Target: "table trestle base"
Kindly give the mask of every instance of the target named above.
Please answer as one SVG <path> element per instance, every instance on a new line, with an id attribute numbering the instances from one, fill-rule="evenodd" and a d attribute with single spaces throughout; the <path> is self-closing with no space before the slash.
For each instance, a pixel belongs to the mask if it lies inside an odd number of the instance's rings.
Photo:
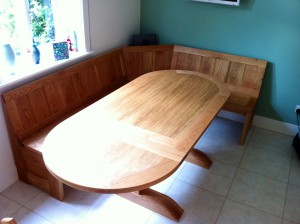
<path id="1" fill-rule="evenodd" d="M 188 155 L 185 160 L 186 161 L 194 164 L 204 168 L 209 169 L 212 164 L 212 160 L 203 152 L 194 148 L 193 148 Z"/>
<path id="2" fill-rule="evenodd" d="M 167 196 L 152 189 L 148 188 L 143 190 L 135 192 L 118 194 L 120 196 L 153 211 L 170 219 L 178 222 L 180 219 L 184 211 L 173 199 Z"/>

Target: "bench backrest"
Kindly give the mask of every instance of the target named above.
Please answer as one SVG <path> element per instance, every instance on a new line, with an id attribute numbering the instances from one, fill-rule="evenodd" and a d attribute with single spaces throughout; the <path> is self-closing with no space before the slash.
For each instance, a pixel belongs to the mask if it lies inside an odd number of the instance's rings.
<path id="1" fill-rule="evenodd" d="M 60 71 L 19 87 L 2 95 L 4 108 L 10 121 L 10 125 L 19 140 L 23 139 L 35 132 L 77 111 L 93 102 L 106 94 L 122 85 L 126 82 L 123 53 L 121 49 L 113 51 Z"/>
<path id="2" fill-rule="evenodd" d="M 244 107 L 253 107 L 259 94 L 267 62 L 263 60 L 221 53 L 174 45 L 154 45 L 152 46 L 134 46 L 124 47 L 97 57 L 47 76 L 3 94 L 3 104 L 13 130 L 19 139 L 23 139 L 42 128 L 56 121 L 77 111 L 105 95 L 123 84 L 128 80 L 132 80 L 141 75 L 148 72 L 167 69 L 187 70 L 198 71 L 216 78 L 228 84 L 230 89 L 233 93 L 229 101 L 236 102 Z M 239 94 L 244 92 L 252 99 L 241 99 Z"/>
<path id="3" fill-rule="evenodd" d="M 226 83 L 230 86 L 234 86 L 236 88 L 240 87 L 254 90 L 259 92 L 260 91 L 264 75 L 267 63 L 267 61 L 257 59 L 210 51 L 203 50 L 192 48 L 179 46 L 175 46 L 174 48 L 172 60 L 171 65 L 171 69 L 188 70 L 201 72 L 214 77 L 221 81 Z"/>
<path id="4" fill-rule="evenodd" d="M 181 46 L 175 45 L 156 45 L 152 46 L 132 46 L 123 48 L 126 71 L 129 81 L 143 74 L 148 72 L 166 69 L 171 69 L 197 71 L 214 77 L 223 82 L 227 83 L 231 89 L 250 89 L 250 94 L 258 96 L 262 83 L 267 63 L 267 61 L 258 59 L 234 55 L 216 52 Z"/>
<path id="5" fill-rule="evenodd" d="M 125 62 L 127 77 L 128 75 L 128 80 L 132 80 L 143 74 L 154 71 L 170 69 L 174 45 L 154 45 L 150 46 L 131 46 L 123 48 Z"/>

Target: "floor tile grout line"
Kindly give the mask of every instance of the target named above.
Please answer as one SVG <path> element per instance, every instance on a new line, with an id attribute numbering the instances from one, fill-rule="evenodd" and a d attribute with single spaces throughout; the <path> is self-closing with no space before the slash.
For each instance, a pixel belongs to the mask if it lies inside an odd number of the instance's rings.
<path id="1" fill-rule="evenodd" d="M 252 131 L 250 136 L 247 142 L 247 144 L 243 150 L 243 155 L 242 155 L 238 165 L 236 168 L 236 170 L 231 182 L 231 183 L 229 187 L 226 195 L 222 205 L 218 214 L 217 219 L 215 223 L 216 224 L 217 224 L 217 223 L 220 218 L 221 213 L 224 207 L 225 203 L 227 199 L 230 200 L 228 197 L 229 191 L 230 193 L 230 189 L 231 189 L 237 174 L 239 168 L 242 160 L 246 151 L 248 145 L 252 135 L 253 131 Z"/>
<path id="2" fill-rule="evenodd" d="M 200 186 L 195 186 L 197 185 L 192 184 L 180 179 L 176 178 L 176 180 L 183 182 L 186 184 L 187 184 L 200 190 L 207 192 L 211 194 L 213 194 L 220 197 L 224 198 L 224 200 L 222 204 L 221 208 L 216 219 L 216 220 L 215 224 L 216 224 L 219 218 L 219 216 L 220 214 L 226 199 L 226 197 L 224 197 L 224 196 L 208 190 L 209 189 L 206 189 Z M 171 186 L 175 183 L 173 182 Z M 175 223 L 181 223 L 179 222 L 181 221 L 177 222 Z M 169 190 L 171 188 L 170 186 Z"/>
<path id="3" fill-rule="evenodd" d="M 300 222 L 296 222 L 287 218 L 282 218 L 282 224 L 283 224 L 284 219 L 285 220 L 291 222 L 293 224 L 299 224 Z"/>
<path id="4" fill-rule="evenodd" d="M 14 215 L 18 213 L 17 212 L 21 210 L 23 208 L 28 210 L 32 213 L 33 213 L 38 216 L 45 220 L 46 220 L 51 223 L 53 224 L 57 224 L 55 223 L 54 222 L 50 220 L 45 217 L 44 217 L 40 214 L 39 214 L 32 210 L 24 206 L 22 206 L 18 211 L 14 213 Z"/>
<path id="5" fill-rule="evenodd" d="M 56 224 L 56 223 L 52 221 L 38 213 L 31 209 L 32 208 L 27 207 L 29 203 L 35 199 L 36 198 L 44 192 L 42 191 L 40 192 L 29 200 L 26 204 L 25 202 L 25 205 L 22 205 L 22 207 L 37 215 L 42 218 L 50 222 L 51 223 Z"/>
<path id="6" fill-rule="evenodd" d="M 282 217 L 272 214 L 268 212 L 255 207 L 253 207 L 249 205 L 241 203 L 232 199 L 228 198 L 228 194 L 226 195 L 226 199 L 233 201 L 234 201 L 240 204 L 245 205 L 252 208 L 269 214 L 277 217 L 281 218 L 281 222 L 282 221 L 284 216 L 285 204 L 287 196 L 287 192 L 289 180 L 289 177 L 287 182 L 285 182 L 281 180 L 274 178 L 258 173 L 251 170 L 246 169 L 242 167 L 241 168 L 241 164 L 246 152 L 248 149 L 249 143 L 251 147 L 251 145 L 250 143 L 256 128 L 254 126 L 254 128 L 251 133 L 251 136 L 250 136 L 246 146 L 242 157 L 239 164 L 237 171 L 240 169 L 257 175 L 271 179 L 277 181 L 281 182 L 285 184 L 286 184 L 286 190 L 285 199 L 282 212 Z M 292 161 L 291 161 L 290 162 L 289 176 L 290 176 L 291 166 L 292 165 Z M 232 186 L 231 184 L 229 191 L 227 192 L 229 193 Z M 292 156 L 290 156 L 290 159 L 292 160 Z M 282 152 L 281 154 L 283 154 Z M 234 180 L 233 181 L 234 183 Z"/>
<path id="7" fill-rule="evenodd" d="M 2 196 L 17 204 L 21 206 L 22 207 L 24 207 L 24 205 L 23 205 L 11 198 L 1 193 Z"/>
<path id="8" fill-rule="evenodd" d="M 228 195 L 231 189 L 237 174 L 238 170 L 240 169 L 248 171 L 248 170 L 241 167 L 241 164 L 246 152 L 252 137 L 254 130 L 255 132 L 255 127 L 253 127 L 253 129 L 244 149 L 243 155 L 242 156 L 238 165 L 234 176 L 232 180 L 231 184 L 227 193 L 224 201 L 218 216 L 217 220 L 219 220 L 222 209 L 223 210 L 226 200 L 230 200 L 235 202 L 239 204 L 262 212 L 280 218 L 282 222 L 283 216 L 282 214 L 282 217 L 272 214 L 268 212 L 252 206 L 236 201 L 228 197 Z M 256 174 L 258 173 L 253 172 L 252 173 Z M 261 176 L 264 176 L 259 174 L 257 174 Z M 284 207 L 283 209 L 283 214 L 284 212 Z M 249 172 L 251 172 L 250 170 Z M 272 177 L 271 179 L 273 179 Z M 285 198 L 286 200 L 286 197 Z"/>
<path id="9" fill-rule="evenodd" d="M 284 181 L 276 179 L 276 178 L 269 177 L 265 175 L 257 173 L 253 171 L 246 169 L 242 167 L 241 168 L 241 164 L 247 150 L 249 151 L 248 148 L 250 146 L 252 146 L 250 143 L 253 136 L 253 134 L 257 128 L 258 127 L 253 126 L 253 129 L 249 138 L 246 146 L 241 160 L 240 161 L 238 168 L 254 173 L 259 175 L 262 176 L 277 180 L 285 183 Z M 273 152 L 274 152 L 281 154 L 285 154 L 283 153 L 282 153 L 271 150 Z M 291 156 L 290 156 L 291 158 L 293 157 Z"/>
<path id="10" fill-rule="evenodd" d="M 288 186 L 293 186 L 291 187 L 299 188 L 300 190 L 300 186 L 299 185 L 291 184 L 293 183 L 288 183 Z"/>
<path id="11" fill-rule="evenodd" d="M 287 180 L 284 180 L 277 177 L 270 176 L 267 174 L 260 173 L 259 171 L 252 170 L 248 168 L 241 166 L 238 168 L 241 169 L 245 171 L 252 172 L 250 173 L 256 174 L 260 176 L 272 179 L 278 181 L 289 184 L 290 168 L 289 169 L 287 177 Z"/>
<path id="12" fill-rule="evenodd" d="M 196 186 L 198 185 L 193 184 L 181 179 L 177 178 L 177 180 L 178 180 L 185 183 L 186 184 L 188 184 L 194 187 L 201 189 L 201 190 L 205 190 L 206 191 L 214 194 L 225 198 L 225 196 L 209 190 L 201 186 Z"/>
<path id="13" fill-rule="evenodd" d="M 228 197 L 228 195 L 230 191 L 230 189 L 231 189 L 235 179 L 239 168 L 242 160 L 244 156 L 247 149 L 248 145 L 250 141 L 254 130 L 252 130 L 250 135 L 248 141 L 246 140 L 247 143 L 246 144 L 245 148 L 243 150 L 243 155 L 242 155 L 240 160 L 237 166 L 235 166 L 236 168 L 236 170 L 231 182 L 230 186 L 229 187 L 226 195 L 222 205 L 218 214 L 217 219 L 215 223 L 217 224 L 217 223 L 220 218 L 221 213 L 224 207 L 225 203 L 227 199 L 230 200 Z"/>
<path id="14" fill-rule="evenodd" d="M 282 133 L 278 131 L 274 130 L 272 130 L 265 128 L 257 126 L 252 126 L 266 131 L 272 132 L 277 134 L 282 135 L 293 138 L 294 136 L 288 134 Z"/>
<path id="15" fill-rule="evenodd" d="M 270 179 L 276 181 L 283 183 L 288 185 L 289 184 L 288 181 L 285 181 L 274 178 L 266 175 L 255 172 L 256 171 L 249 170 L 245 168 L 241 167 L 238 168 L 238 169 L 249 172 L 253 174 L 258 175 L 262 177 Z"/>
<path id="16" fill-rule="evenodd" d="M 284 218 L 286 208 L 287 198 L 289 185 L 291 172 L 292 167 L 293 159 L 294 152 L 292 152 L 292 155 L 290 159 L 290 164 L 289 173 L 287 185 L 286 190 L 284 204 L 283 210 L 283 214 L 282 218 Z"/>
<path id="17" fill-rule="evenodd" d="M 24 204 L 24 205 L 18 202 L 12 198 L 2 193 L 6 190 L 4 189 L 0 194 L 5 197 L 14 202 L 20 205 L 21 205 L 21 206 L 26 208 L 25 206 L 35 198 L 41 194 L 42 193 L 44 192 L 42 190 L 37 193 L 36 195 L 32 196 L 32 198 L 31 198 L 25 203 Z M 31 185 L 24 182 L 23 183 L 29 186 L 31 186 Z M 21 180 L 17 180 L 15 183 L 19 181 L 22 182 Z"/>
<path id="18" fill-rule="evenodd" d="M 240 167 L 241 163 L 243 159 L 248 146 L 250 141 L 251 141 L 251 138 L 254 130 L 253 129 L 250 135 L 248 140 L 246 140 L 246 145 L 243 152 L 243 155 L 242 155 L 236 170 L 233 178 L 227 193 L 225 197 L 226 198 L 228 198 L 228 193 L 229 195 L 230 189 L 231 189 L 235 179 L 238 171 Z"/>
<path id="19" fill-rule="evenodd" d="M 261 212 L 268 214 L 272 216 L 277 217 L 281 219 L 283 219 L 283 217 L 273 214 L 269 212 L 253 206 L 246 204 L 240 202 L 230 198 L 226 198 L 226 200 L 229 200 L 239 204 L 243 206 L 245 206 Z"/>
<path id="20" fill-rule="evenodd" d="M 244 151 L 244 153 L 239 165 L 239 169 L 244 169 L 242 170 L 248 171 L 255 174 L 275 180 L 285 183 L 289 184 L 289 177 L 287 181 L 282 180 L 277 178 L 268 176 L 254 171 L 243 167 L 241 167 L 241 163 L 245 154 L 248 151 L 249 152 L 248 146 L 252 146 L 251 144 L 249 145 L 250 141 L 251 143 L 251 138 L 253 134 L 254 130 L 253 130 L 251 134 L 251 137 L 250 137 L 246 147 Z M 285 156 L 291 160 L 290 162 L 290 166 L 291 168 L 291 164 L 293 156 L 294 155 L 288 155 L 285 153 L 277 152 L 279 151 L 270 150 L 271 152 L 280 154 Z M 289 168 L 289 172 L 288 176 L 290 176 L 290 170 Z M 265 149 L 264 147 L 263 149 Z M 269 150 L 268 148 L 267 150 Z"/>
<path id="21" fill-rule="evenodd" d="M 221 197 L 226 198 L 225 196 L 209 190 L 200 186 L 195 185 L 191 183 L 189 183 L 183 180 L 179 179 L 176 180 L 186 183 L 185 184 L 191 185 L 191 186 L 207 192 L 214 194 Z"/>
<path id="22" fill-rule="evenodd" d="M 181 182 L 185 182 L 184 183 L 196 188 L 201 190 L 204 191 L 205 191 L 218 196 L 224 198 L 224 200 L 221 208 L 218 215 L 215 223 L 217 223 L 218 218 L 220 214 L 221 210 L 226 199 L 226 197 L 224 197 L 224 196 L 208 190 L 208 189 L 203 188 L 203 187 L 192 184 L 178 178 L 178 177 L 182 171 L 183 169 L 179 172 L 179 173 L 175 179 L 175 180 L 168 189 L 166 193 L 167 194 L 175 182 L 176 180 Z M 177 222 L 175 223 L 181 223 L 179 222 L 181 221 Z M 145 223 L 147 224 L 149 222 Z"/>
<path id="23" fill-rule="evenodd" d="M 259 147 L 261 147 L 260 150 L 264 150 L 275 153 L 279 154 L 286 157 L 292 158 L 292 153 L 289 154 L 273 150 L 274 149 L 270 149 L 266 147 L 262 146 Z M 255 146 L 255 142 L 253 145 L 249 145 L 251 146 Z M 248 151 L 250 151 L 249 149 Z"/>
<path id="24" fill-rule="evenodd" d="M 220 219 L 220 216 L 222 211 L 227 198 L 228 197 L 224 197 L 224 202 L 223 200 L 222 206 L 221 206 L 219 211 L 217 217 L 215 224 L 217 224 L 219 219 Z"/>
<path id="25" fill-rule="evenodd" d="M 43 191 L 40 192 L 27 202 L 25 203 L 24 207 L 28 209 L 31 209 L 27 207 L 29 203 L 43 193 Z"/>
<path id="26" fill-rule="evenodd" d="M 291 159 L 293 157 L 291 152 L 289 156 L 287 153 L 285 153 L 279 152 L 268 148 L 260 145 L 256 145 L 255 143 L 250 145 L 249 144 L 250 150 L 248 147 L 247 151 L 250 152 L 254 152 L 255 150 L 264 151 L 264 152 L 278 154 L 278 155 L 286 157 L 287 159 Z M 253 149 L 250 148 L 253 147 Z"/>
<path id="27" fill-rule="evenodd" d="M 42 216 L 31 209 L 25 206 L 27 205 L 27 204 L 43 192 L 40 192 L 35 196 L 32 198 L 26 203 L 24 204 L 26 205 L 23 205 L 11 198 L 3 194 L 2 195 L 2 191 L 0 194 L 4 197 L 17 204 L 21 206 L 10 216 L 14 217 L 16 213 L 17 214 L 21 209 L 26 209 L 42 218 L 54 224 L 56 224 L 49 220 L 45 217 Z"/>

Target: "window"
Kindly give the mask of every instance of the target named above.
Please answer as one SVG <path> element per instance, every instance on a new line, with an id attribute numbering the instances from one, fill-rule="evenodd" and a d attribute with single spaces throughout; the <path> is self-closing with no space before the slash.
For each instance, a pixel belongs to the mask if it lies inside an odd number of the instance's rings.
<path id="1" fill-rule="evenodd" d="M 89 51 L 89 40 L 87 27 L 87 5 L 86 0 L 21 0 L 17 1 L 13 0 L 0 0 L 0 47 L 9 44 L 14 52 L 15 56 L 14 65 L 14 75 L 7 74 L 11 72 L 1 70 L 4 66 L 0 64 L 0 84 L 12 79 L 16 79 L 24 74 L 32 73 L 64 62 L 60 57 L 54 57 L 53 44 L 64 42 L 63 46 L 67 48 L 65 53 L 68 53 L 63 58 L 75 58 L 80 56 Z M 8 52 L 0 48 L 0 57 L 9 57 Z M 57 51 L 60 53 L 63 49 L 59 48 Z M 40 61 L 37 60 L 40 55 Z M 6 60 L 14 60 L 9 58 Z"/>

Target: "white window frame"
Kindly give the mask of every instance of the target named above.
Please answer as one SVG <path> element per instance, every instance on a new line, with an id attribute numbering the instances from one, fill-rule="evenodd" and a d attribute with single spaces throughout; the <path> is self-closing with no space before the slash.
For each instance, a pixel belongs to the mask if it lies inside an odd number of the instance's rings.
<path id="1" fill-rule="evenodd" d="M 82 21 L 83 19 L 82 27 L 83 31 L 80 37 L 83 37 L 84 41 L 81 46 L 86 48 L 84 50 L 77 54 L 72 58 L 65 60 L 58 61 L 54 61 L 48 64 L 43 64 L 36 66 L 30 66 L 30 69 L 19 67 L 16 63 L 15 70 L 15 74 L 4 77 L 0 77 L 0 88 L 5 88 L 16 83 L 20 82 L 24 82 L 24 80 L 32 79 L 48 74 L 53 71 L 59 70 L 83 60 L 92 56 L 93 52 L 91 50 L 90 36 L 89 25 L 89 11 L 88 0 L 78 0 L 81 1 L 82 15 Z M 29 20 L 26 21 L 28 22 L 24 21 L 23 25 L 29 27 Z M 28 16 L 28 13 L 24 10 L 24 16 Z M 27 0 L 23 0 L 24 4 L 27 4 Z M 25 5 L 23 6 L 25 9 Z"/>

